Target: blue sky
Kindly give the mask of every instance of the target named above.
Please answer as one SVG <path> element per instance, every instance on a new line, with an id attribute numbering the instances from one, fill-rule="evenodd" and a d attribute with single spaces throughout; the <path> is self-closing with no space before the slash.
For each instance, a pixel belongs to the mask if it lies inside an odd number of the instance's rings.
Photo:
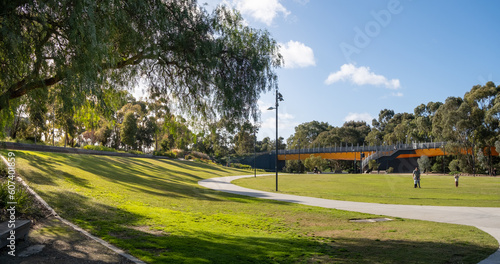
<path id="1" fill-rule="evenodd" d="M 291 135 L 298 124 L 315 120 L 338 126 L 349 120 L 366 120 L 371 126 L 371 119 L 376 118 L 381 110 L 386 108 L 399 112 L 412 112 L 418 104 L 433 101 L 444 102 L 448 96 L 463 96 L 472 86 L 490 81 L 500 84 L 500 15 L 500 1 L 492 1 L 366 0 L 199 0 L 199 3 L 207 3 L 209 10 L 218 4 L 223 3 L 239 10 L 250 27 L 268 30 L 280 44 L 286 66 L 277 70 L 279 78 L 279 88 L 284 98 L 279 110 L 280 135 L 286 139 Z M 274 104 L 274 94 L 270 92 L 262 95 L 259 104 L 262 111 L 259 138 L 275 136 L 275 112 L 265 110 Z"/>

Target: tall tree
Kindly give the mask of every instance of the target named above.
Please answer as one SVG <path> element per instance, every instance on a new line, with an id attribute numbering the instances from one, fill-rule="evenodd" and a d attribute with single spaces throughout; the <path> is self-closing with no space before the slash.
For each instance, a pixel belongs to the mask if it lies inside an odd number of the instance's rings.
<path id="1" fill-rule="evenodd" d="M 500 101 L 498 98 L 500 94 L 500 86 L 497 88 L 493 82 L 487 82 L 484 86 L 478 85 L 474 86 L 470 91 L 465 94 L 464 99 L 471 108 L 470 118 L 473 123 L 472 125 L 476 126 L 473 133 L 474 139 L 473 143 L 477 148 L 478 155 L 482 156 L 484 165 L 485 164 L 489 174 L 492 174 L 493 168 L 491 153 L 500 131 Z"/>
<path id="2" fill-rule="evenodd" d="M 287 144 L 291 149 L 298 148 L 307 148 L 312 146 L 313 141 L 317 138 L 319 134 L 330 129 L 332 127 L 328 123 L 324 122 L 313 121 L 301 124 L 295 127 L 295 132 L 292 136 L 287 139 Z"/>
<path id="3" fill-rule="evenodd" d="M 136 118 L 134 113 L 130 111 L 125 114 L 120 136 L 123 143 L 133 149 L 137 149 L 137 143 L 136 136 L 138 128 L 137 125 L 137 118 Z"/>
<path id="4" fill-rule="evenodd" d="M 180 108 L 200 118 L 225 117 L 235 123 L 250 116 L 257 117 L 257 100 L 261 92 L 275 88 L 278 79 L 273 69 L 281 65 L 282 59 L 278 52 L 278 45 L 267 32 L 253 29 L 245 25 L 237 12 L 219 6 L 211 15 L 193 0 L 169 0 L 163 1 L 121 0 L 89 1 L 50 0 L 46 1 L 3 1 L 0 22 L 0 110 L 9 108 L 12 100 L 57 85 L 59 94 L 68 96 L 62 103 L 77 105 L 89 100 L 97 102 L 104 106 L 103 93 L 108 89 L 114 90 L 135 85 L 139 77 L 146 76 L 150 91 L 158 93 Z"/>
<path id="5" fill-rule="evenodd" d="M 254 152 L 254 145 L 255 139 L 254 132 L 254 128 L 251 123 L 247 122 L 240 126 L 238 133 L 235 136 L 233 140 L 234 140 L 234 148 L 237 155 L 241 155 Z"/>

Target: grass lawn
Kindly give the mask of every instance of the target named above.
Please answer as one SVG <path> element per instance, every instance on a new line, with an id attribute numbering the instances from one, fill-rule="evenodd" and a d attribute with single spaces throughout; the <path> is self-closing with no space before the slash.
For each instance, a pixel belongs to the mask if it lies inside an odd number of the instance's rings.
<path id="1" fill-rule="evenodd" d="M 413 187 L 412 175 L 377 174 L 294 174 L 279 175 L 279 191 L 284 193 L 329 199 L 377 203 L 419 205 L 454 206 L 493 207 L 500 207 L 500 177 L 483 177 L 461 176 L 459 180 L 459 187 L 456 188 L 453 176 L 443 176 L 421 175 L 421 189 Z M 275 191 L 275 176 L 242 179 L 232 182 L 238 185 L 249 188 L 270 191 Z"/>
<path id="2" fill-rule="evenodd" d="M 373 217 L 371 215 L 285 203 L 222 193 L 206 189 L 197 185 L 198 180 L 220 176 L 252 174 L 248 172 L 186 161 L 163 160 L 15 151 L 17 170 L 34 189 L 63 217 L 149 263 L 391 263 L 476 263 L 493 253 L 498 247 L 497 241 L 487 234 L 473 227 L 400 219 L 388 222 L 368 223 L 351 223 L 348 219 Z"/>

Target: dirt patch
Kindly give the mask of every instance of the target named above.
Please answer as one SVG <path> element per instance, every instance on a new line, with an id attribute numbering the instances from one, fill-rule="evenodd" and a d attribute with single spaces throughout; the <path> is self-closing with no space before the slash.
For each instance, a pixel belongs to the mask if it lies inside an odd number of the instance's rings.
<path id="1" fill-rule="evenodd" d="M 134 230 L 150 234 L 154 236 L 162 236 L 169 235 L 169 234 L 161 230 L 151 229 L 151 227 L 149 226 L 127 226 L 127 228 L 134 229 Z"/>

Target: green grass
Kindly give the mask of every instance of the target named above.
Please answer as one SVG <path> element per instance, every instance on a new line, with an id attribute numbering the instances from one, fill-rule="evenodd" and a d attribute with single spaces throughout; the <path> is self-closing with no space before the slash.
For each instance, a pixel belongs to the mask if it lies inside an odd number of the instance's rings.
<path id="1" fill-rule="evenodd" d="M 413 187 L 412 175 L 376 174 L 304 174 L 288 175 L 279 175 L 279 191 L 284 193 L 329 199 L 375 203 L 421 205 L 489 207 L 500 207 L 500 177 L 483 177 L 461 176 L 459 180 L 459 187 L 456 188 L 453 176 L 443 176 L 421 175 L 421 189 Z M 252 178 L 242 179 L 232 182 L 244 187 L 269 191 L 275 191 L 275 177 L 260 177 L 256 179 Z"/>
<path id="2" fill-rule="evenodd" d="M 197 185 L 198 180 L 221 176 L 245 174 L 249 172 L 187 161 L 157 160 L 149 159 L 29 152 L 16 151 L 16 167 L 33 188 L 63 217 L 149 263 L 398 263 L 476 263 L 493 253 L 498 247 L 496 240 L 487 234 L 473 227 L 400 219 L 388 222 L 368 223 L 350 223 L 349 219 L 375 217 L 371 215 L 278 202 L 229 194 L 209 190 Z"/>

